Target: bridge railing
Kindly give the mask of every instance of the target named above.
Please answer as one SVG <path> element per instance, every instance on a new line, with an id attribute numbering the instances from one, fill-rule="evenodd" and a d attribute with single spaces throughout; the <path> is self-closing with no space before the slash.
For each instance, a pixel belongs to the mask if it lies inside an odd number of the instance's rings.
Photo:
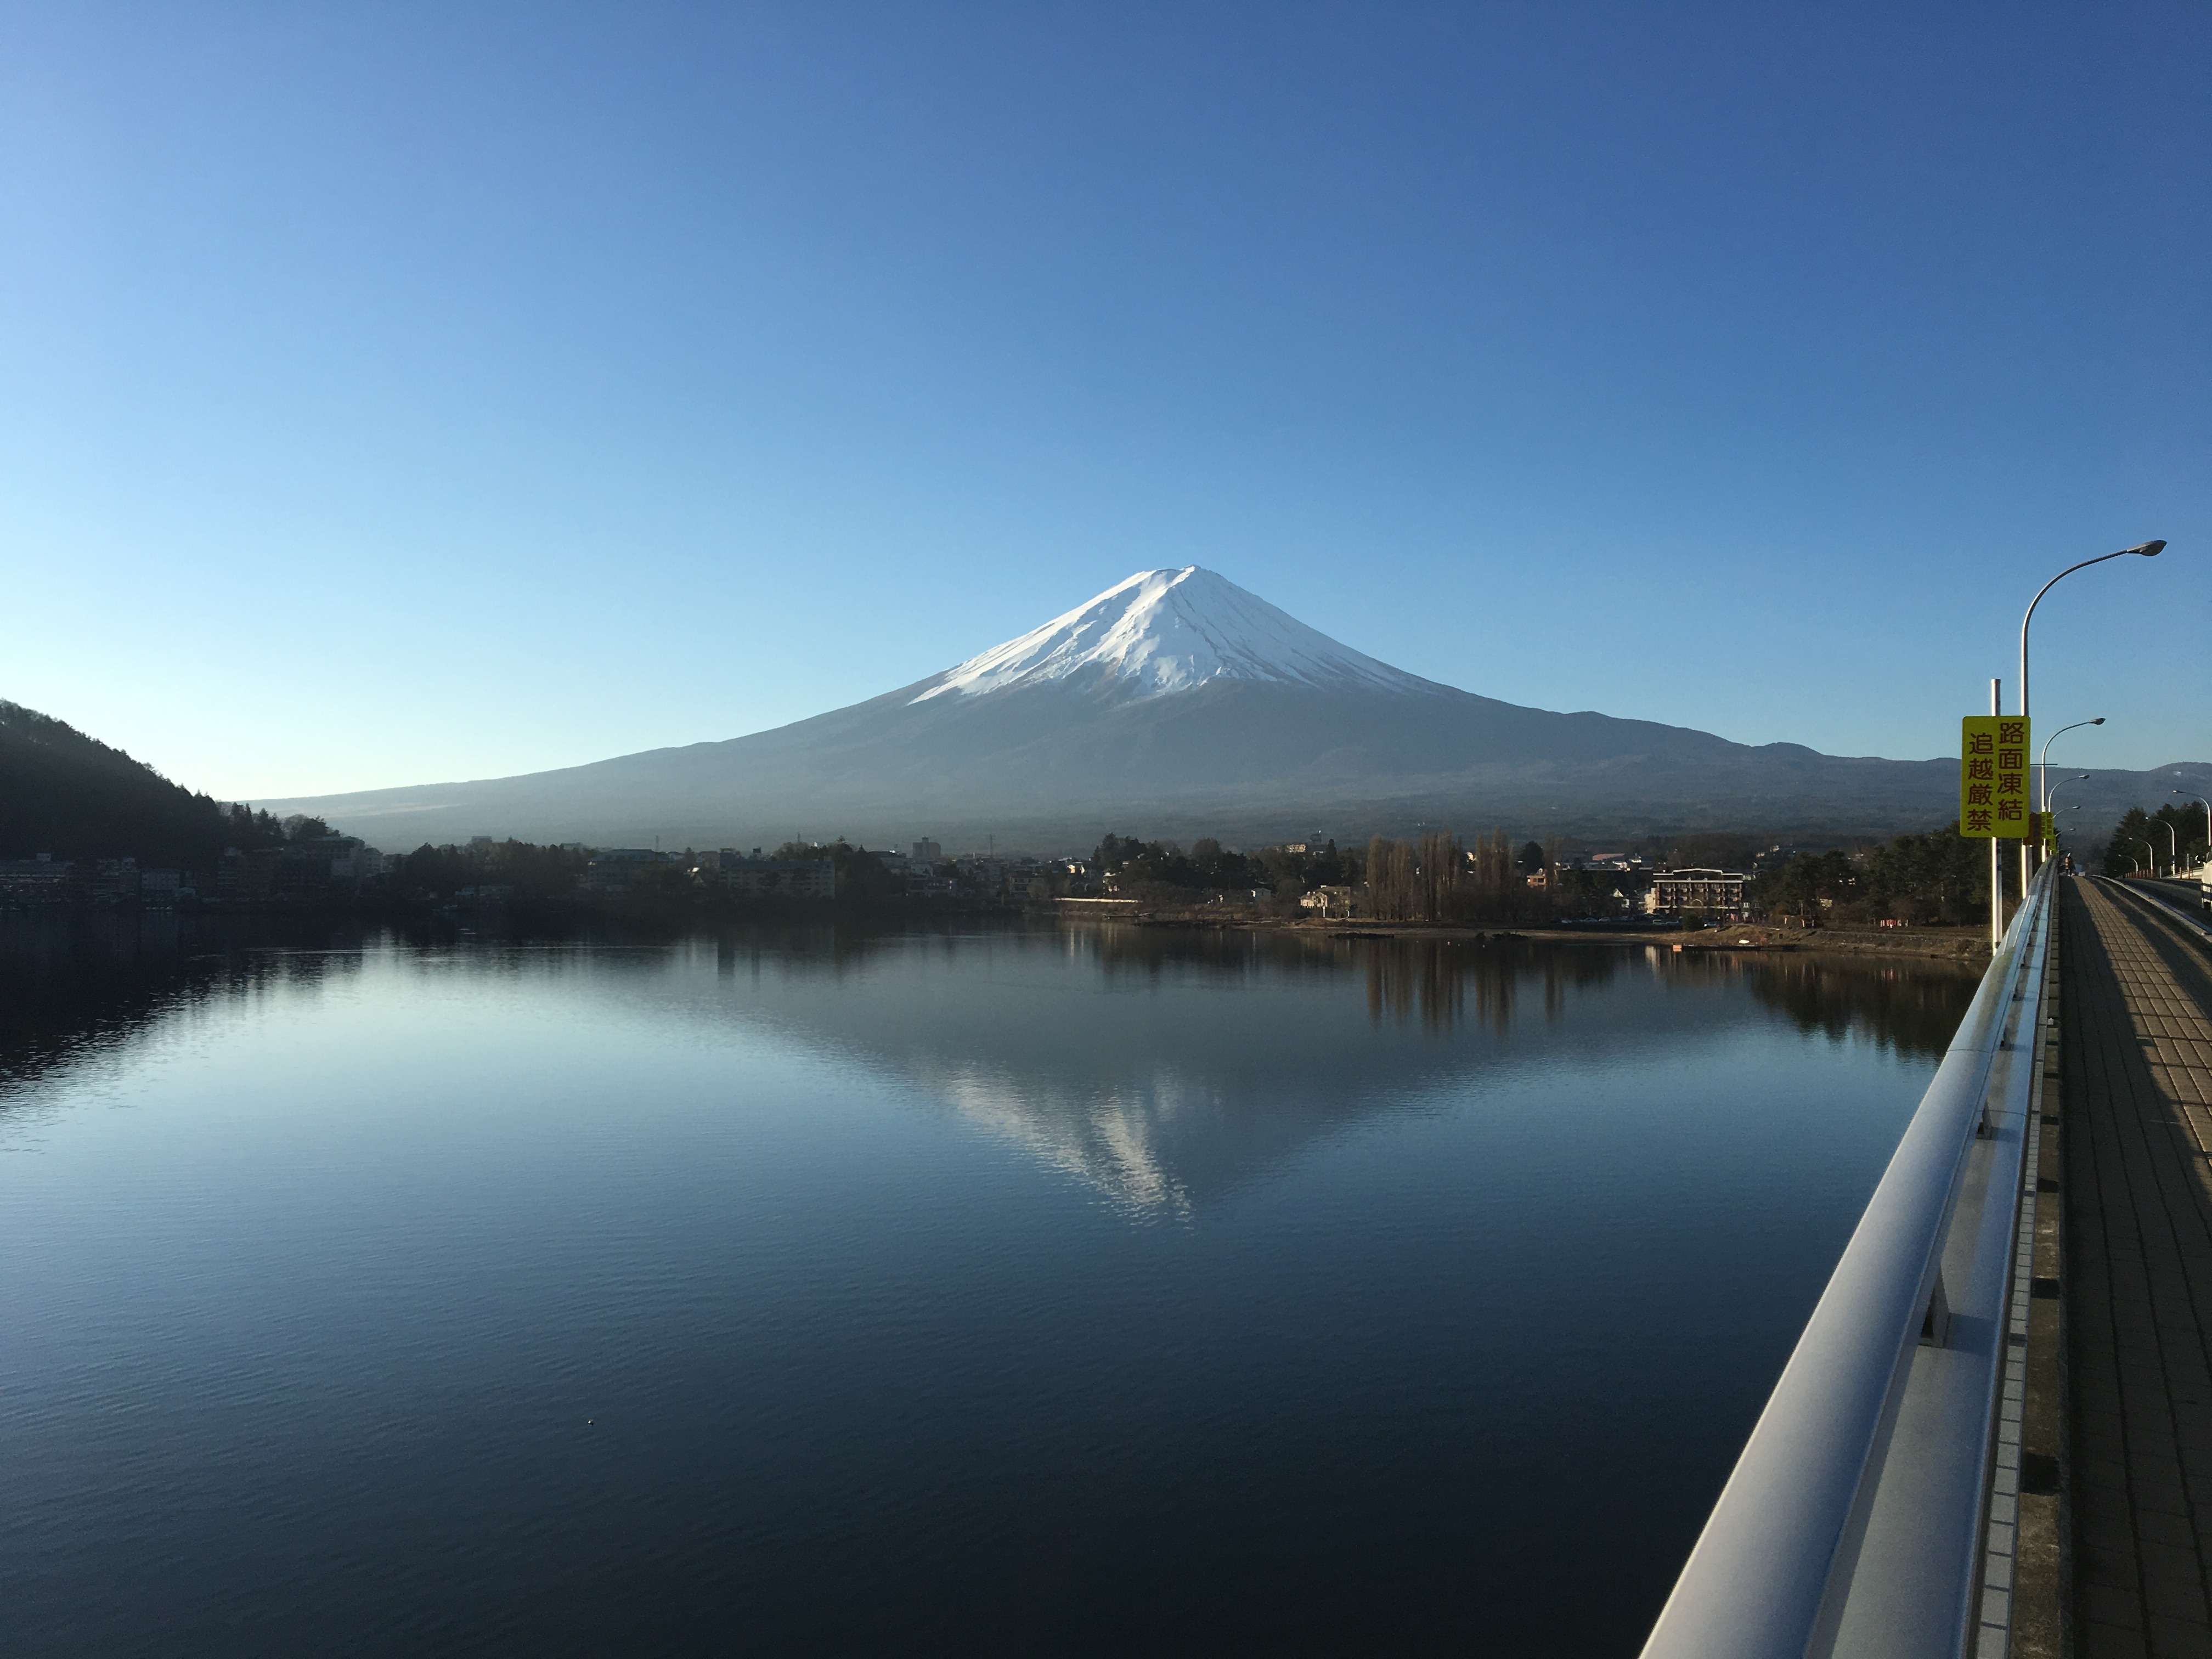
<path id="1" fill-rule="evenodd" d="M 1985 1618 L 2008 1626 L 2008 1597 L 2002 1585 L 1984 1595 L 1991 1495 L 2009 1516 L 2018 1468 L 2004 1468 L 1998 1427 L 2010 1328 L 2017 1222 L 2037 1072 L 2055 872 L 2049 865 L 2035 878 L 1770 1398 L 1644 1650 L 1645 1659 L 1775 1659 L 1853 1655 L 1947 1659 L 1969 1651 Z"/>
<path id="2" fill-rule="evenodd" d="M 2212 907 L 2212 895 L 2198 884 L 2130 878 L 2120 880 L 2096 875 L 2090 879 L 2127 894 L 2152 907 L 2199 938 L 2212 938 L 2212 922 L 2209 922 L 2204 912 Z"/>

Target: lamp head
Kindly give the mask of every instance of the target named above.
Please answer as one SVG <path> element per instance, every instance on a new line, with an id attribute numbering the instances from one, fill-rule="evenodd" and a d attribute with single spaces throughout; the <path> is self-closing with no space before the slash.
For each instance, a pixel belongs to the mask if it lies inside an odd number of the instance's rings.
<path id="1" fill-rule="evenodd" d="M 2155 556 L 2166 548 L 2166 543 L 2161 539 L 2154 539 L 2130 548 L 2123 551 L 2147 556 Z"/>
<path id="2" fill-rule="evenodd" d="M 2095 717 L 2087 723 L 2093 726 L 2100 726 L 2106 722 L 2106 717 Z"/>

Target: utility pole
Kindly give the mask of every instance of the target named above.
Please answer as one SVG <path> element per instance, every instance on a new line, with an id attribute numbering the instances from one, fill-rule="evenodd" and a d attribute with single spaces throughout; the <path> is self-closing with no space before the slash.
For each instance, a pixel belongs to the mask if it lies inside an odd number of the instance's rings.
<path id="1" fill-rule="evenodd" d="M 2003 860 L 2001 838 L 1994 836 L 1990 838 L 1991 941 L 1993 956 L 2001 946 L 2004 931 L 2003 878 Z M 1990 679 L 1990 713 L 1993 717 L 2001 715 L 2001 678 Z"/>

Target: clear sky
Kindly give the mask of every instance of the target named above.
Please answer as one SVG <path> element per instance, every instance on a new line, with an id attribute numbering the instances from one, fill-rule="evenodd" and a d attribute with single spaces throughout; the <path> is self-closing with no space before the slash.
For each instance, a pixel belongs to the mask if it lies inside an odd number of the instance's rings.
<path id="1" fill-rule="evenodd" d="M 2212 6 L 2178 5 L 0 5 L 0 694 L 59 716 L 218 796 L 258 798 L 507 774 L 763 729 L 917 680 L 1148 567 L 1204 563 L 1353 646 L 1427 677 L 1517 702 L 1643 716 L 1848 754 L 1940 755 L 2011 662 L 2020 610 L 2060 566 L 2154 536 L 2172 548 L 2070 578 L 2037 622 L 2039 724 L 2107 714 L 2075 757 L 2118 766 L 2211 757 Z"/>

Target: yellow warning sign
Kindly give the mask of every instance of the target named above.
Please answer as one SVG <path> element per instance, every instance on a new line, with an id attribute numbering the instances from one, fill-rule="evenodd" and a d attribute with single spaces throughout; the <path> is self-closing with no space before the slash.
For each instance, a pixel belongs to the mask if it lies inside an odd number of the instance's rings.
<path id="1" fill-rule="evenodd" d="M 2028 786 L 2029 720 L 2021 716 L 1968 716 L 1962 719 L 1960 830 L 1964 837 L 2027 837 L 2034 831 Z"/>

